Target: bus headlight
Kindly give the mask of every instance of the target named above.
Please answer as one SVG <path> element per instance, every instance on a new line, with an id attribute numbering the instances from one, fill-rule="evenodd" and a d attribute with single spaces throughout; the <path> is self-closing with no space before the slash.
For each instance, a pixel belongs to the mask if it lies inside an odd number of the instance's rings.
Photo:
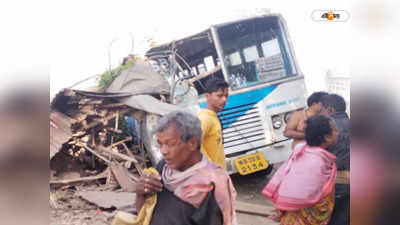
<path id="1" fill-rule="evenodd" d="M 285 113 L 284 118 L 285 123 L 287 123 L 291 116 L 292 116 L 293 112 L 294 111 Z"/>
<path id="2" fill-rule="evenodd" d="M 282 125 L 282 120 L 280 115 L 275 115 L 277 116 L 273 116 L 272 119 L 272 124 L 274 129 L 280 129 Z"/>

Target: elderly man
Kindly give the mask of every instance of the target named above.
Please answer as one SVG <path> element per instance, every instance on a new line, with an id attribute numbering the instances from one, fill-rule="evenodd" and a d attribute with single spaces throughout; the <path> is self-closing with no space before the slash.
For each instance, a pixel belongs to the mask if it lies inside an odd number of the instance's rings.
<path id="1" fill-rule="evenodd" d="M 142 208 L 146 198 L 155 194 L 157 198 L 151 217 L 150 225 L 207 224 L 223 224 L 225 225 L 236 224 L 236 219 L 233 204 L 236 193 L 228 175 L 224 170 L 216 164 L 210 161 L 200 152 L 200 145 L 202 137 L 202 132 L 199 119 L 195 116 L 189 113 L 179 111 L 175 111 L 168 114 L 161 118 L 155 130 L 157 141 L 164 159 L 157 166 L 157 170 L 160 176 L 152 173 L 143 173 L 138 183 L 136 193 L 137 197 L 136 202 L 136 206 L 138 213 Z"/>

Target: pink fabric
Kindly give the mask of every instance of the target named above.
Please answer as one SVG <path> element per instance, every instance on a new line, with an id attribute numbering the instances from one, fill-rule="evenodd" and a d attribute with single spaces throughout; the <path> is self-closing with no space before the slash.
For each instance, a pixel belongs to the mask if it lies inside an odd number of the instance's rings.
<path id="1" fill-rule="evenodd" d="M 235 210 L 233 204 L 236 197 L 236 192 L 227 172 L 218 165 L 209 161 L 204 155 L 202 161 L 196 164 L 187 170 L 182 172 L 166 167 L 163 170 L 162 177 L 165 186 L 169 191 L 173 192 L 176 196 L 184 201 L 189 203 L 198 209 L 207 195 L 213 188 L 212 184 L 216 185 L 214 193 L 216 201 L 223 214 L 223 225 L 237 225 Z"/>
<path id="2" fill-rule="evenodd" d="M 267 198 L 274 203 L 277 209 L 287 211 L 294 211 L 310 207 L 317 203 L 328 195 L 332 190 L 336 176 L 336 163 L 335 165 L 336 156 L 333 154 L 319 147 L 313 147 L 306 145 L 304 141 L 297 145 L 287 160 L 276 172 L 270 181 L 263 189 L 262 194 Z"/>

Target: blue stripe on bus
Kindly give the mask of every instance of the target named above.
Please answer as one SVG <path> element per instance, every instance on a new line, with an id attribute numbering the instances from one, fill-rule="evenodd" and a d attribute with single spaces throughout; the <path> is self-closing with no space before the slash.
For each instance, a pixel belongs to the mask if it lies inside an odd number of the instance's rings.
<path id="1" fill-rule="evenodd" d="M 271 93 L 276 89 L 278 85 L 274 85 L 272 86 L 267 87 L 260 89 L 254 90 L 247 92 L 242 93 L 235 95 L 229 96 L 228 101 L 223 111 L 222 110 L 219 114 L 220 117 L 227 113 L 234 112 L 239 109 L 237 108 L 244 105 L 247 105 L 246 110 L 240 110 L 240 112 L 236 113 L 235 114 L 236 118 L 228 121 L 230 122 L 228 123 L 223 125 L 224 129 L 228 127 L 233 123 L 240 117 L 246 114 L 248 110 L 250 110 L 253 106 L 259 102 Z M 205 102 L 201 104 L 200 105 L 201 108 L 206 108 L 207 104 L 207 102 Z"/>

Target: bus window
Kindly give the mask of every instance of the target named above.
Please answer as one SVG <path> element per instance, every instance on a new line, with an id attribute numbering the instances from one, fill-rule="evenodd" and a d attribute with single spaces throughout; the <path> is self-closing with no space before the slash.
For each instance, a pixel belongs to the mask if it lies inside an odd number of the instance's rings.
<path id="1" fill-rule="evenodd" d="M 250 62 L 254 61 L 259 58 L 259 55 L 257 51 L 257 47 L 256 46 L 253 46 L 246 48 L 243 50 L 244 56 L 246 62 Z"/>
<path id="2" fill-rule="evenodd" d="M 193 74 L 194 75 L 198 75 L 196 68 L 197 67 L 192 67 L 191 70 Z"/>
<path id="3" fill-rule="evenodd" d="M 264 42 L 261 44 L 263 52 L 264 57 L 269 57 L 277 55 L 280 55 L 281 53 L 278 41 L 276 38 L 265 42 Z"/>
<path id="4" fill-rule="evenodd" d="M 200 64 L 197 66 L 199 73 L 200 74 L 207 72 L 206 71 L 205 65 L 204 64 Z"/>
<path id="5" fill-rule="evenodd" d="M 204 58 L 204 63 L 206 67 L 207 72 L 208 71 L 212 70 L 215 66 L 214 61 L 212 56 L 209 56 Z"/>
<path id="6" fill-rule="evenodd" d="M 235 52 L 233 53 L 228 56 L 230 63 L 230 65 L 234 66 L 236 65 L 240 65 L 242 63 L 239 52 Z"/>
<path id="7" fill-rule="evenodd" d="M 258 18 L 253 20 L 245 20 L 237 23 L 233 23 L 216 27 L 217 33 L 222 49 L 222 53 L 227 60 L 222 60 L 227 70 L 228 80 L 232 89 L 237 89 L 278 80 L 297 75 L 293 58 L 279 17 L 267 17 Z"/>

